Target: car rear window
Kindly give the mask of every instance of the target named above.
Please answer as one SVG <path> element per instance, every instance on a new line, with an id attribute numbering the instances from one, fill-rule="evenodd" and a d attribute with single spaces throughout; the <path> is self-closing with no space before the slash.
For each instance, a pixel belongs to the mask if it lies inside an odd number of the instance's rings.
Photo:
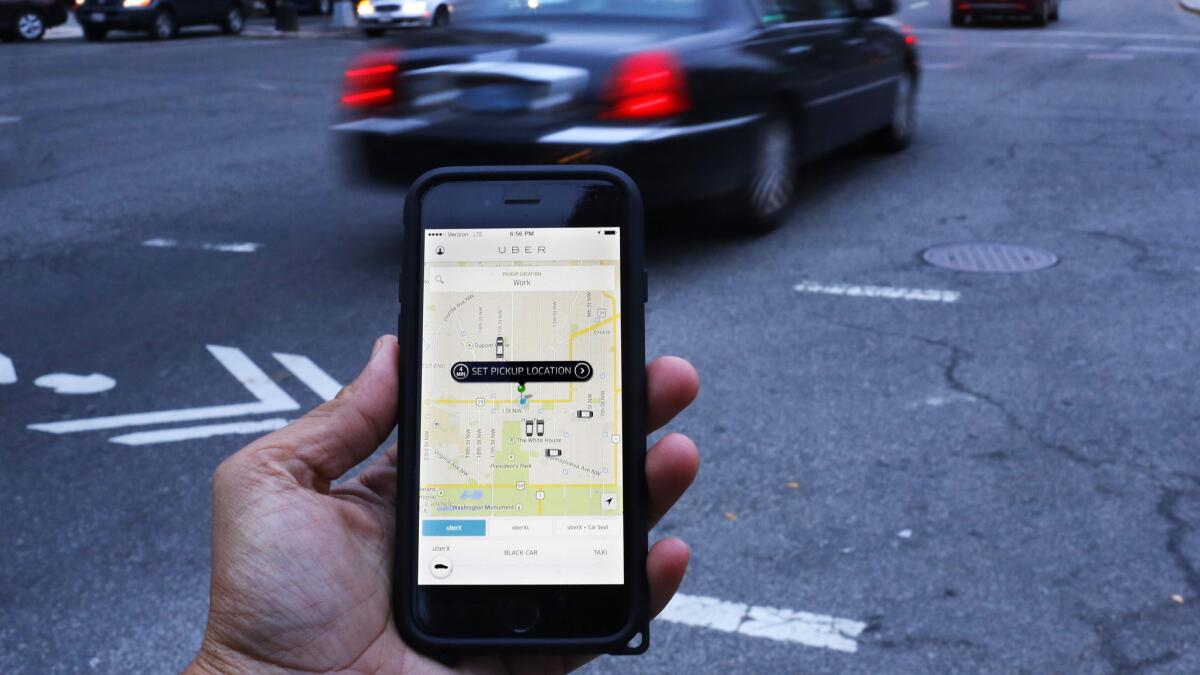
<path id="1" fill-rule="evenodd" d="M 603 16 L 668 19 L 672 18 L 687 19 L 700 18 L 705 14 L 706 0 L 475 0 L 464 7 L 473 18 L 483 18 L 561 16 Z"/>

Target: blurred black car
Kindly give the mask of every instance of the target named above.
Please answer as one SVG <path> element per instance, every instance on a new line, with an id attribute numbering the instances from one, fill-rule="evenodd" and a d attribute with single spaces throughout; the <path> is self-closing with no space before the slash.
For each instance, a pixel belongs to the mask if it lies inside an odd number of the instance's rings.
<path id="1" fill-rule="evenodd" d="M 893 0 L 482 0 L 463 10 L 450 30 L 402 36 L 394 49 L 365 54 L 346 73 L 342 103 L 349 120 L 337 126 L 357 175 L 405 184 L 429 168 L 453 164 L 600 163 L 619 167 L 635 178 L 649 206 L 670 205 L 715 196 L 731 201 L 748 228 L 767 229 L 779 224 L 793 198 L 799 163 L 870 134 L 891 150 L 906 147 L 912 136 L 919 67 L 914 38 L 883 17 L 894 12 Z"/>
<path id="2" fill-rule="evenodd" d="M 0 0 L 0 39 L 7 40 L 34 41 L 42 38 L 46 30 L 66 22 L 68 14 L 66 0 Z"/>
<path id="3" fill-rule="evenodd" d="M 1058 20 L 1061 0 L 951 0 L 951 23 L 955 26 L 963 26 L 969 17 L 973 19 L 987 15 L 996 16 L 1006 16 L 1017 15 L 1028 16 L 1036 26 L 1045 27 L 1049 22 Z"/>
<path id="4" fill-rule="evenodd" d="M 251 0 L 85 0 L 76 6 L 76 18 L 83 31 L 85 39 L 93 41 L 103 40 L 111 30 L 146 32 L 152 39 L 167 39 L 176 35 L 181 28 L 198 25 L 218 25 L 226 34 L 236 34 L 242 31 L 251 8 Z"/>

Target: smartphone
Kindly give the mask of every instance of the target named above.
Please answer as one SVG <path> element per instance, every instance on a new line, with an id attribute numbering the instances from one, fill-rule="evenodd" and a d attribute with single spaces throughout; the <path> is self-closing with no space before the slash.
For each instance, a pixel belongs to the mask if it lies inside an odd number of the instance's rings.
<path id="1" fill-rule="evenodd" d="M 644 304 L 647 298 L 640 195 L 627 175 L 605 166 L 441 168 L 418 179 L 406 196 L 400 323 L 401 364 L 399 460 L 393 607 L 397 625 L 406 643 L 430 653 L 449 653 L 469 650 L 640 653 L 648 646 L 647 542 L 645 456 Z"/>

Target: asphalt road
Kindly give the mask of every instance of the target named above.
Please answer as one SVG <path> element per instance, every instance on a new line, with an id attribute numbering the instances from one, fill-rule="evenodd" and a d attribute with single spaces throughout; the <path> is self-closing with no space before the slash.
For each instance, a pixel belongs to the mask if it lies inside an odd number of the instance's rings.
<path id="1" fill-rule="evenodd" d="M 866 624 L 843 650 L 809 646 L 787 629 L 765 637 L 721 629 L 657 620 L 647 657 L 597 661 L 592 672 L 1012 673 L 1200 673 L 1200 395 L 1200 336 L 1200 16 L 1184 13 L 1171 0 L 1067 2 L 1060 22 L 1046 29 L 993 25 L 950 30 L 946 2 L 904 2 L 901 18 L 916 27 L 926 67 L 917 144 L 895 157 L 852 148 L 807 168 L 800 207 L 785 228 L 760 239 L 677 226 L 652 236 L 647 352 L 689 357 L 705 380 L 700 400 L 672 426 L 697 440 L 705 459 L 698 483 L 658 530 L 688 539 L 695 555 L 683 592 L 733 603 L 811 612 Z M 27 425 L 90 417 L 253 401 L 205 346 L 236 347 L 305 409 L 321 400 L 272 355 L 301 354 L 341 383 L 355 375 L 376 336 L 394 328 L 402 197 L 343 186 L 329 134 L 340 69 L 364 44 L 347 38 L 280 41 L 197 35 L 171 42 L 59 40 L 0 48 L 0 353 L 11 360 L 17 381 L 0 386 L 0 673 L 162 672 L 183 666 L 200 642 L 206 608 L 211 470 L 250 436 L 121 444 L 109 439 L 178 424 L 52 434 Z M 926 246 L 963 240 L 1037 245 L 1062 257 L 1057 267 L 1026 274 L 972 274 L 938 269 L 920 261 Z M 951 291 L 945 303 L 796 291 L 803 282 L 812 290 L 843 284 Z M 61 394 L 33 382 L 51 373 L 106 376 L 116 386 L 94 394 Z M 58 386 L 103 388 L 104 378 L 57 378 Z M 262 414 L 197 422 L 219 424 L 272 417 Z"/>

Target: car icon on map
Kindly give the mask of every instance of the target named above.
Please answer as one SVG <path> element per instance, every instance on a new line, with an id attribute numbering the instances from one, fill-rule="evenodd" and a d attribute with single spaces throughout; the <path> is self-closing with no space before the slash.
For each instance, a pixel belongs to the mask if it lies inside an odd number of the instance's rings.
<path id="1" fill-rule="evenodd" d="M 496 359 L 504 359 L 504 340 L 502 336 L 501 337 L 497 337 L 495 345 L 496 347 Z"/>
<path id="2" fill-rule="evenodd" d="M 592 410 L 581 410 L 576 411 L 577 418 L 592 418 L 594 414 Z"/>

